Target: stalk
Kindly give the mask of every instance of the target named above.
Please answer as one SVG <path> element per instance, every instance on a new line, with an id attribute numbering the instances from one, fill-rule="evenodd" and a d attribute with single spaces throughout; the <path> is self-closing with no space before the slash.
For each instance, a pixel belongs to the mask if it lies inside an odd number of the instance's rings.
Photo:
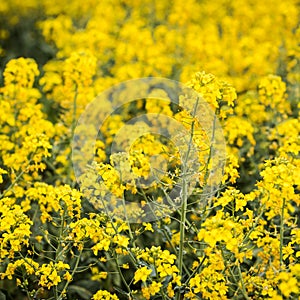
<path id="1" fill-rule="evenodd" d="M 189 181 L 188 174 L 188 161 L 191 150 L 191 149 L 193 142 L 194 129 L 195 123 L 196 122 L 192 121 L 191 128 L 191 132 L 187 150 L 183 164 L 182 185 L 182 196 L 181 198 L 182 202 L 180 214 L 180 239 L 178 259 L 178 264 L 179 274 L 182 279 L 183 271 L 183 258 L 184 250 L 185 232 L 187 208 L 188 194 L 188 185 Z M 195 113 L 197 109 L 198 103 L 198 98 L 197 101 L 195 105 L 193 113 L 193 118 L 195 115 Z M 176 300 L 180 300 L 181 296 L 180 294 L 180 290 L 179 290 L 176 295 Z"/>
<path id="2" fill-rule="evenodd" d="M 75 265 L 71 274 L 72 277 L 72 279 L 78 267 L 80 260 L 82 252 L 82 250 L 80 250 L 80 252 L 77 257 L 75 264 Z M 70 283 L 71 282 L 67 281 L 62 291 L 62 292 L 59 297 L 58 300 L 62 300 L 64 298 L 63 295 L 63 291 L 64 293 L 67 289 Z"/>
<path id="3" fill-rule="evenodd" d="M 280 223 L 280 267 L 282 267 L 283 263 L 283 247 L 284 231 L 284 211 L 285 203 L 285 199 L 283 199 L 283 202 L 281 210 Z"/>

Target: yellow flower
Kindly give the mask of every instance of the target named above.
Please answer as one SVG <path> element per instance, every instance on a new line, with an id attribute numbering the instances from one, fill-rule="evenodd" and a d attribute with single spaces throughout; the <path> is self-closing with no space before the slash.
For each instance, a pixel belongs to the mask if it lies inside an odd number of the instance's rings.
<path id="1" fill-rule="evenodd" d="M 108 274 L 107 272 L 99 272 L 98 268 L 96 267 L 94 268 L 92 268 L 92 272 L 93 276 L 92 275 L 91 279 L 97 281 L 101 281 L 102 279 L 106 279 Z"/>
<path id="2" fill-rule="evenodd" d="M 117 295 L 109 293 L 109 292 L 104 290 L 100 290 L 95 294 L 93 295 L 92 299 L 95 300 L 119 300 L 119 297 L 118 299 Z"/>
<path id="3" fill-rule="evenodd" d="M 279 288 L 281 292 L 284 296 L 288 298 L 292 293 L 295 293 L 297 295 L 299 292 L 299 283 L 296 277 L 293 277 L 293 275 L 289 273 L 280 273 L 278 276 L 278 277 L 281 281 L 279 285 Z"/>
<path id="4" fill-rule="evenodd" d="M 157 267 L 157 270 L 161 278 L 165 277 L 169 275 L 172 275 L 174 273 L 179 272 L 178 268 L 174 265 L 172 265 L 167 263 L 163 263 Z"/>
<path id="5" fill-rule="evenodd" d="M 127 262 L 125 265 L 124 263 L 121 267 L 125 269 L 129 269 L 129 264 Z"/>
<path id="6" fill-rule="evenodd" d="M 72 281 L 72 276 L 68 271 L 64 274 L 63 278 L 69 282 Z"/>
<path id="7" fill-rule="evenodd" d="M 92 249 L 95 255 L 98 255 L 98 251 L 101 250 L 103 250 L 108 251 L 110 244 L 110 239 L 106 238 L 104 239 L 99 242 L 94 246 L 93 245 Z"/>
<path id="8" fill-rule="evenodd" d="M 153 227 L 152 229 L 152 224 L 150 223 L 143 223 L 144 226 L 146 231 L 149 231 L 154 232 Z"/>
<path id="9" fill-rule="evenodd" d="M 167 287 L 167 293 L 170 298 L 173 298 L 175 294 L 174 290 L 171 283 L 169 283 Z"/>
<path id="10" fill-rule="evenodd" d="M 57 273 L 56 269 L 54 269 L 51 274 L 50 274 L 48 278 L 52 281 L 52 284 L 50 285 L 56 285 L 54 286 L 58 285 L 59 282 L 61 282 L 61 278 L 60 277 Z"/>
<path id="11" fill-rule="evenodd" d="M 135 272 L 134 279 L 134 283 L 136 283 L 141 280 L 141 281 L 145 282 L 150 274 L 152 273 L 152 270 L 147 268 L 148 267 L 142 267 L 136 271 Z"/>
<path id="12" fill-rule="evenodd" d="M 21 87 L 26 87 L 31 88 L 34 82 L 35 77 L 39 75 L 39 72 L 38 67 L 34 60 L 30 58 L 24 58 L 22 57 L 17 59 L 13 59 L 8 62 L 4 71 L 4 82 L 6 86 L 8 86 L 12 84 L 17 85 Z"/>
<path id="13" fill-rule="evenodd" d="M 152 296 L 153 296 L 159 292 L 162 286 L 162 283 L 154 281 L 153 281 L 149 287 L 149 291 Z"/>
<path id="14" fill-rule="evenodd" d="M 113 238 L 113 242 L 118 245 L 122 247 L 127 248 L 129 244 L 129 238 L 122 235 L 115 235 Z"/>

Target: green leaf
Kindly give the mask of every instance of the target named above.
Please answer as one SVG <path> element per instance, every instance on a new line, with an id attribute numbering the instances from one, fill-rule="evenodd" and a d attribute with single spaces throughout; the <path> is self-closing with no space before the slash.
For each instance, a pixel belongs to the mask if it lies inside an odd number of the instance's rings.
<path id="1" fill-rule="evenodd" d="M 85 288 L 75 285 L 71 285 L 70 287 L 69 285 L 68 292 L 69 292 L 78 294 L 81 298 L 85 300 L 86 299 L 91 299 L 92 295 L 93 295 L 90 291 Z"/>
<path id="2" fill-rule="evenodd" d="M 0 290 L 0 300 L 6 300 L 6 295 L 2 292 Z"/>

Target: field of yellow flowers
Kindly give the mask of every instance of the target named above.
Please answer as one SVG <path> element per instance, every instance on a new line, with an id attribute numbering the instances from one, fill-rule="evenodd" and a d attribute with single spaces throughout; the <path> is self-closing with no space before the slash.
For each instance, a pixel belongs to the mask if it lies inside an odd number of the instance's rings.
<path id="1" fill-rule="evenodd" d="M 300 0 L 242 0 L 238 1 L 218 0 L 83 0 L 5 0 L 0 3 L 0 300 L 56 299 L 132 300 L 231 299 L 300 299 Z"/>

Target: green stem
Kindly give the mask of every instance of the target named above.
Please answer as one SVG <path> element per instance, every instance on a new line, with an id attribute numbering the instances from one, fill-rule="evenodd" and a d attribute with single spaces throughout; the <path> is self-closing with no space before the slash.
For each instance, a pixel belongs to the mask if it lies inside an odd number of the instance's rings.
<path id="1" fill-rule="evenodd" d="M 202 266 L 204 262 L 207 258 L 207 256 L 205 255 L 202 260 L 192 273 L 187 280 L 186 283 L 187 284 L 190 280 L 198 271 Z"/>
<path id="2" fill-rule="evenodd" d="M 188 161 L 191 150 L 191 147 L 193 143 L 194 125 L 195 125 L 194 120 L 191 125 L 191 133 L 187 151 L 183 164 L 182 185 L 182 199 L 180 222 L 180 242 L 179 246 L 178 263 L 179 275 L 183 278 L 183 262 L 184 246 L 185 236 L 186 216 L 187 212 L 188 192 L 188 184 L 189 182 L 187 174 L 188 172 Z M 179 300 L 181 299 L 180 291 L 177 292 L 176 299 Z M 198 102 L 198 101 L 197 102 L 194 109 L 194 116 L 197 108 Z"/>
<path id="3" fill-rule="evenodd" d="M 134 237 L 132 233 L 131 226 L 130 227 L 130 222 L 129 222 L 127 213 L 125 200 L 124 197 L 126 196 L 123 196 L 122 201 L 123 206 L 124 210 L 124 214 L 125 214 L 126 221 L 128 228 L 129 235 L 130 239 L 132 242 L 133 247 L 136 247 L 136 245 Z"/>
<path id="4" fill-rule="evenodd" d="M 76 120 L 77 108 L 77 100 L 78 92 L 78 88 L 76 85 L 75 90 L 75 92 L 73 100 L 73 112 L 71 128 L 71 132 L 70 141 L 69 140 L 70 145 L 68 146 L 71 146 L 71 141 L 73 138 L 75 130 L 76 124 L 77 118 Z M 71 150 L 68 156 L 69 163 L 67 169 L 67 176 L 68 182 L 71 186 L 71 176 L 72 166 L 71 162 L 72 152 Z"/>
<path id="5" fill-rule="evenodd" d="M 61 223 L 59 230 L 58 246 L 57 246 L 55 258 L 55 262 L 58 262 L 61 258 L 63 254 L 62 254 L 64 251 L 64 249 L 61 244 L 64 233 L 65 214 L 65 209 L 64 212 L 62 216 Z"/>
<path id="6" fill-rule="evenodd" d="M 10 184 L 10 186 L 1 194 L 0 195 L 0 199 L 4 197 L 18 182 L 26 171 L 26 169 L 30 164 L 32 161 L 34 156 L 37 152 L 37 148 L 30 156 L 28 163 L 28 166 L 21 171 L 17 176 L 14 182 Z"/>
<path id="7" fill-rule="evenodd" d="M 241 287 L 239 286 L 239 282 L 236 280 L 235 275 L 228 264 L 227 261 L 229 261 L 229 259 L 227 259 L 224 253 L 223 249 L 221 249 L 223 259 L 225 266 L 229 271 L 229 272 L 231 275 L 234 282 L 237 286 L 236 295 L 240 289 L 243 295 L 246 300 L 250 300 L 250 299 L 246 291 L 245 286 L 242 275 L 239 263 L 237 264 L 238 270 L 239 275 L 241 283 Z"/>
<path id="8" fill-rule="evenodd" d="M 168 241 L 171 247 L 174 252 L 175 254 L 176 252 L 176 250 L 170 238 L 167 233 L 163 228 L 162 231 L 164 235 Z M 182 266 L 184 270 L 188 275 L 190 274 L 188 269 L 184 263 L 182 261 Z M 168 199 L 171 204 L 172 202 L 172 201 L 168 194 L 167 194 L 164 189 L 163 191 L 165 195 Z M 143 190 L 141 194 L 141 196 L 142 194 L 146 202 L 148 202 L 148 200 L 146 195 Z M 187 219 L 186 222 L 187 223 L 190 228 L 191 226 L 191 225 Z M 151 207 L 150 205 L 151 212 L 155 215 L 155 213 Z M 158 218 L 156 216 L 156 222 L 158 222 Z M 179 214 L 181 217 L 181 213 L 179 210 Z"/>
<path id="9" fill-rule="evenodd" d="M 183 179 L 183 187 L 182 194 L 183 192 L 182 199 L 181 213 L 180 224 L 180 237 L 179 254 L 178 258 L 179 274 L 182 275 L 183 257 L 184 248 L 185 230 L 186 218 L 187 200 L 187 196 L 186 181 L 187 180 Z"/>
<path id="10" fill-rule="evenodd" d="M 23 284 L 24 282 L 23 286 L 26 292 L 26 294 L 28 298 L 28 300 L 31 300 L 32 298 L 28 288 L 28 286 L 26 282 L 26 279 L 24 271 L 22 271 L 22 274 Z"/>
<path id="11" fill-rule="evenodd" d="M 216 110 L 213 121 L 212 135 L 211 137 L 209 149 L 209 155 L 205 165 L 205 169 L 204 182 L 203 187 L 205 187 L 209 178 L 209 165 L 211 160 L 213 148 L 213 142 L 215 138 L 216 123 L 217 119 L 216 115 L 218 114 L 219 110 L 220 109 Z M 205 220 L 208 216 L 210 213 L 212 205 L 212 201 L 211 197 L 208 197 L 209 201 L 208 205 L 206 205 L 203 215 L 205 215 L 203 219 Z"/>
<path id="12" fill-rule="evenodd" d="M 238 265 L 238 270 L 241 282 L 242 290 L 241 288 L 242 293 L 245 298 L 245 299 L 249 300 L 248 294 L 247 294 L 243 278 L 240 267 L 239 263 Z"/>
<path id="13" fill-rule="evenodd" d="M 161 281 L 159 279 L 158 273 L 159 274 L 157 270 L 156 264 L 156 260 L 154 257 L 154 263 L 153 263 L 155 271 L 156 276 L 156 280 L 157 282 Z M 161 295 L 163 299 L 164 300 L 166 300 L 165 291 L 164 293 L 164 288 L 163 285 L 160 289 Z"/>
<path id="14" fill-rule="evenodd" d="M 64 232 L 65 211 L 62 216 L 61 223 L 59 230 L 58 244 L 55 253 L 55 263 L 59 263 L 58 262 L 62 256 L 64 251 L 64 249 L 61 244 L 62 243 L 62 239 Z M 56 286 L 54 287 L 55 299 L 61 299 L 62 295 L 58 296 L 58 287 Z"/>
<path id="15" fill-rule="evenodd" d="M 280 267 L 282 267 L 283 263 L 283 247 L 284 231 L 284 211 L 285 203 L 285 199 L 283 199 L 283 202 L 281 210 L 280 227 Z"/>
<path id="16" fill-rule="evenodd" d="M 252 232 L 256 229 L 257 225 L 265 211 L 265 205 L 263 205 L 261 209 L 261 211 L 257 217 L 254 224 L 253 224 L 251 228 L 247 233 L 243 240 L 242 244 L 244 244 L 247 240 Z"/>
<path id="17" fill-rule="evenodd" d="M 4 197 L 5 197 L 5 196 L 15 185 L 20 179 L 21 178 L 25 171 L 23 169 L 16 178 L 14 182 L 10 184 L 10 186 L 1 194 L 0 195 L 0 199 Z"/>
<path id="18" fill-rule="evenodd" d="M 122 271 L 118 263 L 117 255 L 114 252 L 113 254 L 114 258 L 117 268 L 119 274 L 123 283 L 125 286 L 127 290 L 129 295 L 131 295 L 131 290 L 126 280 L 123 275 Z"/>
<path id="19" fill-rule="evenodd" d="M 72 117 L 71 132 L 71 140 L 73 137 L 76 125 L 76 121 L 77 121 L 76 117 L 77 111 L 77 101 L 78 91 L 78 87 L 76 84 L 75 88 L 75 92 L 73 100 L 73 113 Z"/>
<path id="20" fill-rule="evenodd" d="M 217 110 L 214 116 L 213 123 L 212 134 L 210 142 L 209 151 L 209 155 L 204 168 L 206 171 L 204 177 L 204 186 L 206 185 L 209 177 L 209 169 L 208 167 L 211 160 L 213 148 L 213 142 L 215 138 L 215 134 L 216 124 L 217 116 L 216 118 Z"/>
<path id="21" fill-rule="evenodd" d="M 80 250 L 79 254 L 78 255 L 73 269 L 71 275 L 73 279 L 73 277 L 78 267 L 80 260 L 81 255 L 83 250 Z M 67 289 L 69 284 L 70 284 L 70 281 L 67 281 L 63 288 L 61 295 L 59 296 L 57 300 L 62 300 L 63 298 L 64 293 Z"/>

